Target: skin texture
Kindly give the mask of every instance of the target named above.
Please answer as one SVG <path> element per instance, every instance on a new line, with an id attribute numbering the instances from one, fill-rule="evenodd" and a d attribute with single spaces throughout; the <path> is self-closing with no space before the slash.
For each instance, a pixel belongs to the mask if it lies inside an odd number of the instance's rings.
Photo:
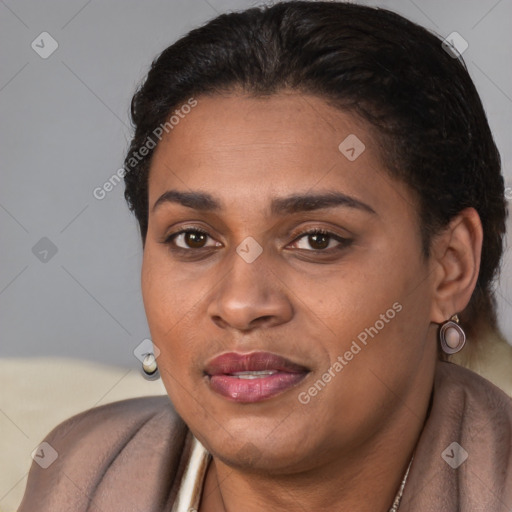
<path id="1" fill-rule="evenodd" d="M 479 217 L 473 209 L 464 210 L 433 242 L 430 258 L 422 255 L 417 200 L 407 186 L 388 175 L 367 125 L 353 115 L 328 106 L 321 98 L 292 92 L 284 92 L 265 98 L 255 98 L 238 93 L 197 98 L 199 104 L 160 142 L 153 157 L 149 179 L 149 226 L 144 252 L 142 275 L 143 298 L 153 341 L 161 351 L 158 362 L 164 384 L 179 414 L 213 456 L 207 475 L 200 511 L 324 510 L 388 511 L 424 424 L 430 398 L 437 355 L 437 325 L 467 306 L 478 274 L 482 235 Z M 308 368 L 309 374 L 296 387 L 263 401 L 250 404 L 231 401 L 212 391 L 204 374 L 205 363 L 221 353 L 270 351 Z M 270 200 L 295 194 L 316 194 L 337 191 L 364 202 L 373 212 L 347 205 L 276 215 L 270 211 Z M 306 405 L 298 400 L 349 348 L 359 334 L 374 325 L 396 303 L 402 308 L 367 343 Z M 168 190 L 209 193 L 222 207 L 215 211 L 202 211 L 169 201 L 153 205 Z M 352 162 L 337 147 L 351 133 L 365 144 L 365 150 Z M 235 250 L 248 237 L 254 238 L 264 251 L 249 264 Z M 339 243 L 333 237 L 317 241 L 301 233 L 311 228 L 324 229 L 351 242 Z M 202 228 L 209 236 L 198 240 L 182 235 L 163 244 L 170 235 L 185 229 Z"/>

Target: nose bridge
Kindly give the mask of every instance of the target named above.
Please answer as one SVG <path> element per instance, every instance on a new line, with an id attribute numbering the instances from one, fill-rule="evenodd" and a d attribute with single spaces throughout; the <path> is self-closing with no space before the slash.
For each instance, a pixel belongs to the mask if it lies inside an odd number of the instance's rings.
<path id="1" fill-rule="evenodd" d="M 272 292 L 269 280 L 269 274 L 272 275 L 269 259 L 262 251 L 259 256 L 253 259 L 246 259 L 244 255 L 240 255 L 240 251 L 246 248 L 241 243 L 236 252 L 233 253 L 230 259 L 230 270 L 221 287 L 221 291 L 227 300 L 236 300 L 241 304 L 245 303 L 255 305 L 264 302 Z M 249 247 L 247 255 L 252 251 Z"/>

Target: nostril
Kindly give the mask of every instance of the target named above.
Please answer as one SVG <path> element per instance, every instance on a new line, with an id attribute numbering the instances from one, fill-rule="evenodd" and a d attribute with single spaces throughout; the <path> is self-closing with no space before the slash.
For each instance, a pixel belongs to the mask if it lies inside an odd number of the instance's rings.
<path id="1" fill-rule="evenodd" d="M 267 324 L 273 321 L 274 317 L 273 315 L 264 315 L 252 320 L 249 324 L 251 328 L 254 327 Z"/>
<path id="2" fill-rule="evenodd" d="M 229 325 L 228 324 L 221 316 L 217 315 L 213 315 L 211 318 L 212 320 L 218 327 L 225 328 Z"/>

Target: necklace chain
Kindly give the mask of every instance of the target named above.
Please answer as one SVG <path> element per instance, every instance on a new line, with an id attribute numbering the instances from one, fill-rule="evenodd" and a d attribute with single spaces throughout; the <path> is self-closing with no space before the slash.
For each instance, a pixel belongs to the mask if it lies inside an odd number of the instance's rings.
<path id="1" fill-rule="evenodd" d="M 389 512 L 397 512 L 399 508 L 401 500 L 407 480 L 410 468 L 412 464 L 413 458 L 414 460 L 414 455 L 413 455 L 410 461 L 404 476 L 401 483 L 400 487 L 396 495 L 392 506 L 389 510 Z"/>

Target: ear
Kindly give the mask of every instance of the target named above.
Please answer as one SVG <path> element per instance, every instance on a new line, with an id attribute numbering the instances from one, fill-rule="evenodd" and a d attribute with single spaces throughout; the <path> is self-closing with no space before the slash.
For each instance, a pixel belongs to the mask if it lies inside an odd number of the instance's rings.
<path id="1" fill-rule="evenodd" d="M 447 320 L 453 315 L 462 311 L 468 304 L 477 282 L 480 265 L 483 236 L 483 230 L 479 216 L 474 208 L 466 208 L 457 215 L 443 231 L 432 240 L 431 255 L 433 294 L 431 321 L 439 324 Z"/>

